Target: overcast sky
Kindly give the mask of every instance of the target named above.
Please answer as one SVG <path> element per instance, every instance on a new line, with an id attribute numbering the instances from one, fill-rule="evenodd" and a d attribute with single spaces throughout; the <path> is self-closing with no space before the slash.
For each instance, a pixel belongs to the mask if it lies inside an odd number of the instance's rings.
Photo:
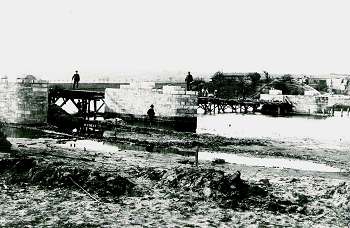
<path id="1" fill-rule="evenodd" d="M 65 79 L 71 77 L 77 68 L 86 77 L 116 76 L 121 73 L 136 75 L 140 73 L 150 72 L 173 71 L 214 72 L 221 69 L 226 72 L 241 71 L 262 71 L 294 73 L 350 73 L 350 21 L 349 4 L 345 1 L 300 0 L 284 1 L 279 0 L 233 1 L 150 0 L 100 1 L 77 0 L 41 1 L 35 0 L 27 1 L 5 0 L 0 2 L 0 74 L 15 77 L 24 74 L 32 74 L 49 79 Z"/>

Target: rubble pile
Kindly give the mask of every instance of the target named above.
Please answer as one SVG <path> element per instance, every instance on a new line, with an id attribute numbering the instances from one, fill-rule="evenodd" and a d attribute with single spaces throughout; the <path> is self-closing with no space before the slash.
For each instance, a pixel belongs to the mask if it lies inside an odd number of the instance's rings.
<path id="1" fill-rule="evenodd" d="M 256 184 L 249 183 L 241 179 L 239 171 L 232 173 L 225 173 L 224 171 L 211 168 L 199 168 L 184 166 L 181 166 L 167 171 L 159 169 L 149 168 L 143 171 L 143 176 L 156 181 L 156 186 L 160 188 L 168 188 L 167 192 L 173 192 L 180 193 L 179 197 L 188 195 L 189 194 L 197 199 L 204 200 L 211 200 L 217 202 L 221 207 L 240 208 L 247 208 L 247 204 L 252 206 L 256 205 L 255 201 L 259 200 L 266 204 L 266 200 L 262 200 L 268 195 L 267 188 Z"/>
<path id="2" fill-rule="evenodd" d="M 107 196 L 117 197 L 118 196 L 131 194 L 135 184 L 130 181 L 126 178 L 114 173 L 108 173 L 85 167 L 75 167 L 67 165 L 61 162 L 56 162 L 45 164 L 39 164 L 36 160 L 29 158 L 14 158 L 10 159 L 4 159 L 0 160 L 0 177 L 10 184 L 15 184 L 28 183 L 49 188 L 58 188 L 62 187 L 67 188 L 79 188 L 102 197 Z"/>
<path id="3" fill-rule="evenodd" d="M 345 216 L 344 220 L 350 221 L 350 184 L 345 182 L 343 182 L 338 185 L 339 186 L 335 186 L 330 189 L 326 192 L 325 197 L 331 199 L 334 208 L 339 208 L 341 214 Z"/>
<path id="4" fill-rule="evenodd" d="M 307 214 L 306 205 L 308 201 L 305 195 L 301 195 L 294 200 L 287 199 L 276 196 L 272 193 L 272 186 L 266 178 L 256 183 L 250 183 L 241 179 L 241 173 L 237 171 L 233 173 L 229 173 L 216 169 L 203 167 L 199 168 L 184 166 L 180 166 L 167 171 L 150 167 L 144 170 L 140 170 L 139 175 L 155 181 L 158 188 L 167 188 L 167 192 L 175 193 L 176 197 L 187 197 L 190 195 L 198 200 L 210 200 L 217 203 L 221 208 L 232 208 L 244 210 L 252 210 L 258 208 L 262 208 L 269 211 L 281 213 L 298 213 Z"/>
<path id="5" fill-rule="evenodd" d="M 249 188 L 249 185 L 243 181 L 240 177 L 240 173 L 238 172 L 234 174 L 227 174 L 223 171 L 209 168 L 196 168 L 181 167 L 169 171 L 162 177 L 161 184 L 169 186 L 175 188 L 179 188 L 188 191 L 198 192 L 201 196 L 214 198 L 223 197 L 223 196 L 228 197 L 228 196 L 237 198 L 242 197 Z"/>

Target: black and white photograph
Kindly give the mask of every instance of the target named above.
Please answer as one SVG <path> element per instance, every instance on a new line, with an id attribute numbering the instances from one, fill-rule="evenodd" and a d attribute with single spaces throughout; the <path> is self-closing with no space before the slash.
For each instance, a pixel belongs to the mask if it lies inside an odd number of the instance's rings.
<path id="1" fill-rule="evenodd" d="M 345 0 L 217 0 L 127 0 L 2 0 L 0 4 L 0 227 L 345 227 L 350 227 L 350 3 Z"/>

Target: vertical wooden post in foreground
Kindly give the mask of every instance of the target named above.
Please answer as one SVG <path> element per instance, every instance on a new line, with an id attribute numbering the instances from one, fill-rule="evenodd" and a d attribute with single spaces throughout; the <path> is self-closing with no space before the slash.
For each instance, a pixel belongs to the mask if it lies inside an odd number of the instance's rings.
<path id="1" fill-rule="evenodd" d="M 197 168 L 198 166 L 198 158 L 199 150 L 200 146 L 198 144 L 197 146 L 195 156 L 195 162 Z"/>

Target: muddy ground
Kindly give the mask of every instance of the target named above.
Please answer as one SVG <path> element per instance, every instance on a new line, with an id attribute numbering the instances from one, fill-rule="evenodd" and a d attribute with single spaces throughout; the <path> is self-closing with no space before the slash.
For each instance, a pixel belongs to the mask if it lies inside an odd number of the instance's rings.
<path id="1" fill-rule="evenodd" d="M 83 139 L 76 136 L 61 135 L 50 132 L 40 134 L 33 138 L 8 138 L 12 145 L 12 152 L 1 153 L 0 166 L 0 226 L 17 227 L 29 226 L 46 226 L 119 227 L 123 226 L 156 227 L 169 227 L 266 226 L 271 225 L 313 227 L 317 226 L 330 227 L 346 227 L 350 222 L 350 191 L 349 164 L 350 154 L 345 146 L 329 146 L 307 140 L 295 141 L 280 141 L 264 139 L 232 139 L 209 135 L 200 135 L 189 133 L 178 133 L 171 131 L 125 126 L 117 129 L 116 133 L 112 131 L 104 133 L 104 137 L 96 140 L 106 142 L 89 148 L 86 140 L 86 148 L 77 145 Z M 342 173 L 332 173 L 273 168 L 257 167 L 225 163 L 217 164 L 207 161 L 200 161 L 197 168 L 194 163 L 194 152 L 199 144 L 201 151 L 233 153 L 249 156 L 268 157 L 286 157 L 314 161 L 342 169 Z M 103 147 L 114 143 L 115 147 Z"/>

